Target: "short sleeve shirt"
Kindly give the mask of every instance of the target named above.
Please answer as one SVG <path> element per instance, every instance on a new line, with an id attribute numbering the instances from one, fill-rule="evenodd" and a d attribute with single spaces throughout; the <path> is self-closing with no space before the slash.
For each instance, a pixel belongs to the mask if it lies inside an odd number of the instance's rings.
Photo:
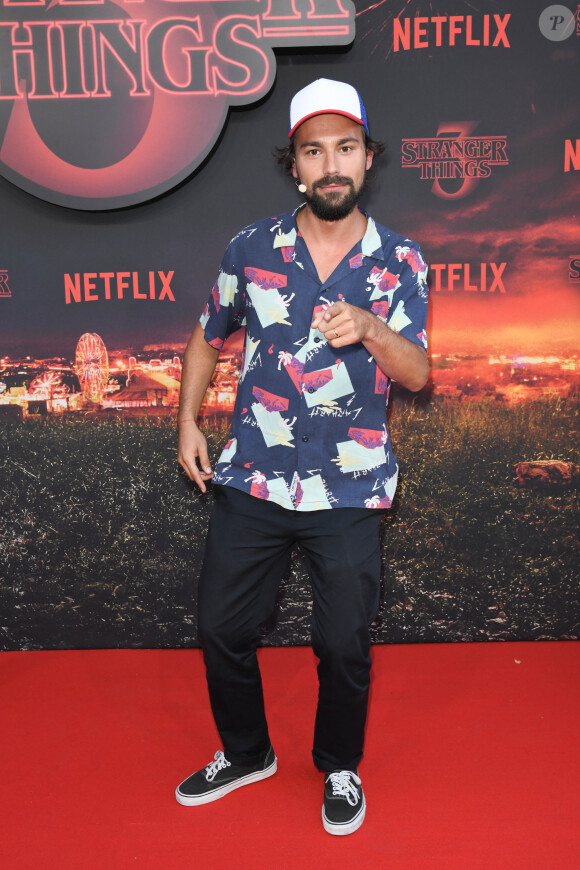
<path id="1" fill-rule="evenodd" d="M 418 245 L 367 218 L 366 233 L 325 282 L 321 282 L 296 222 L 297 211 L 260 221 L 242 230 L 229 245 L 201 321 L 207 343 L 219 349 L 229 335 L 245 324 L 245 345 L 230 435 L 214 471 L 213 481 L 270 501 L 290 510 L 308 511 L 346 507 L 386 508 L 391 505 L 397 481 L 397 462 L 391 446 L 386 414 L 390 382 L 362 343 L 332 349 L 320 331 L 311 327 L 312 317 L 339 299 L 370 311 L 397 333 L 426 348 L 427 269 Z"/>

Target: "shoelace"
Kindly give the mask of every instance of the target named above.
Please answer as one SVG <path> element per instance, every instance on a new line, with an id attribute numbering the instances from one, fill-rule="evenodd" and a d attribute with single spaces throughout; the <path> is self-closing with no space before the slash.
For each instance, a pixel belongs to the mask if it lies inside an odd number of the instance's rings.
<path id="1" fill-rule="evenodd" d="M 340 796 L 345 797 L 351 806 L 356 806 L 359 800 L 359 793 L 356 787 L 361 785 L 361 779 L 351 771 L 344 770 L 331 773 L 327 779 L 330 780 L 333 790 L 333 796 Z"/>
<path id="2" fill-rule="evenodd" d="M 214 757 L 214 760 L 205 768 L 205 777 L 208 782 L 212 782 L 219 771 L 228 767 L 232 764 L 226 759 L 224 753 L 221 751 L 217 751 Z"/>

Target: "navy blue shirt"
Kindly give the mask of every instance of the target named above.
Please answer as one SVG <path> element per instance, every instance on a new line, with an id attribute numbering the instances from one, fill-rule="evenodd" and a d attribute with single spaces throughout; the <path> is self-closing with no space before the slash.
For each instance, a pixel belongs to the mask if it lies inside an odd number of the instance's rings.
<path id="1" fill-rule="evenodd" d="M 333 349 L 319 330 L 311 327 L 313 316 L 339 299 L 372 312 L 400 335 L 426 348 L 427 269 L 417 244 L 381 226 L 368 217 L 366 233 L 325 282 L 321 282 L 296 222 L 297 211 L 260 221 L 242 230 L 227 247 L 218 278 L 201 319 L 206 341 L 218 349 L 234 330 L 246 326 L 245 346 L 230 436 L 217 464 L 213 480 L 290 509 L 305 511 L 345 507 L 389 508 L 397 482 L 397 465 L 388 433 L 386 415 L 389 381 L 362 342 Z"/>

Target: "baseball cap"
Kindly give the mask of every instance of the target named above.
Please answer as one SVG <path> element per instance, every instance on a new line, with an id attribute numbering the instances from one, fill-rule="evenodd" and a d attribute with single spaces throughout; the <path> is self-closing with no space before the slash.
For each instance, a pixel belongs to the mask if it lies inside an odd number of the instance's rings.
<path id="1" fill-rule="evenodd" d="M 303 88 L 294 95 L 290 105 L 290 129 L 289 138 L 292 137 L 298 126 L 308 119 L 320 114 L 339 114 L 351 119 L 360 124 L 369 133 L 365 109 L 361 97 L 353 86 L 347 83 L 328 79 L 320 78 Z"/>

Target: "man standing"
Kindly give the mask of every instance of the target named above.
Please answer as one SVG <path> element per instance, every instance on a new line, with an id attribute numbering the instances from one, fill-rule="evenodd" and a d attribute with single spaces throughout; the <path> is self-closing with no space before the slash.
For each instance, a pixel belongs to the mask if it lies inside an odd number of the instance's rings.
<path id="1" fill-rule="evenodd" d="M 294 544 L 301 544 L 313 586 L 312 645 L 318 660 L 319 694 L 313 744 L 314 763 L 325 775 L 322 823 L 329 834 L 350 834 L 359 828 L 365 816 L 365 800 L 357 767 L 362 756 L 370 677 L 370 624 L 378 609 L 380 576 L 379 530 L 382 510 L 392 504 L 398 472 L 386 423 L 386 404 L 390 379 L 416 392 L 428 378 L 425 332 L 427 307 L 426 266 L 415 243 L 377 224 L 356 206 L 378 145 L 370 139 L 364 107 L 356 89 L 345 83 L 320 78 L 298 92 L 292 100 L 286 164 L 307 202 L 300 208 L 243 229 L 230 243 L 210 299 L 185 351 L 179 420 L 179 462 L 203 492 L 213 476 L 215 499 L 199 586 L 199 626 L 212 709 L 223 745 L 213 761 L 177 786 L 176 797 L 182 805 L 201 805 L 275 773 L 277 761 L 269 738 L 256 651 L 259 627 L 270 614 Z M 244 324 L 246 329 L 244 357 L 229 439 L 212 475 L 206 441 L 195 421 L 225 338 Z"/>

